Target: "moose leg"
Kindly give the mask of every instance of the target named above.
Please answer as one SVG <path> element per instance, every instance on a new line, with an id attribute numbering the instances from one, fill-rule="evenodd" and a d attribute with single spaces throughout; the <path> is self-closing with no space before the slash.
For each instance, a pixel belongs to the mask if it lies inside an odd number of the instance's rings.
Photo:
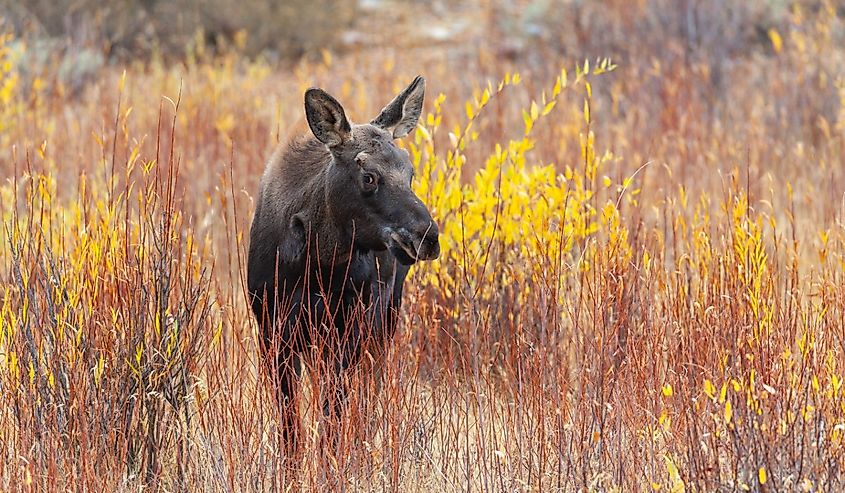
<path id="1" fill-rule="evenodd" d="M 277 355 L 276 370 L 277 379 L 275 383 L 277 403 L 279 407 L 280 421 L 287 457 L 296 457 L 299 452 L 299 429 L 300 425 L 298 412 L 299 358 L 296 354 L 292 352 L 286 356 Z"/>
<path id="2" fill-rule="evenodd" d="M 373 388 L 376 396 L 381 391 L 384 374 L 384 366 L 389 343 L 392 338 L 396 323 L 396 311 L 389 307 L 378 306 L 379 309 L 375 310 L 374 317 L 368 330 L 361 363 L 361 375 L 372 383 L 367 389 Z"/>
<path id="3" fill-rule="evenodd" d="M 338 439 L 337 432 L 347 403 L 349 384 L 347 370 L 351 364 L 350 358 L 342 353 L 327 361 L 326 375 L 323 379 L 322 388 L 323 392 L 323 415 L 327 422 L 326 432 L 330 437 L 329 446 L 336 447 Z"/>
<path id="4" fill-rule="evenodd" d="M 376 394 L 380 393 L 384 376 L 384 363 L 389 345 L 394 335 L 396 329 L 401 302 L 404 280 L 409 270 L 407 266 L 400 265 L 395 260 L 387 259 L 381 259 L 385 265 L 390 265 L 392 269 L 387 269 L 380 266 L 379 273 L 379 282 L 374 285 L 372 310 L 367 331 L 366 353 L 364 357 L 367 367 L 363 372 L 370 376 Z"/>
<path id="5" fill-rule="evenodd" d="M 281 434 L 288 457 L 296 457 L 298 453 L 299 424 L 298 413 L 298 399 L 299 357 L 295 338 L 296 318 L 298 312 L 293 310 L 289 313 L 286 321 L 282 323 L 277 322 L 275 296 L 270 303 L 264 303 L 253 308 L 260 314 L 261 326 L 261 351 L 269 368 L 275 395 L 276 404 L 279 412 Z M 268 306 L 273 308 L 272 312 L 267 310 Z"/>
<path id="6" fill-rule="evenodd" d="M 326 366 L 326 374 L 322 380 L 323 404 L 323 415 L 327 422 L 326 431 L 327 438 L 326 445 L 333 448 L 337 448 L 342 415 L 346 410 L 350 386 L 353 381 L 366 384 L 372 370 L 376 369 L 380 370 L 384 356 L 386 338 L 391 337 L 384 331 L 391 331 L 395 324 L 395 310 L 386 305 L 389 301 L 389 297 L 378 297 L 373 300 L 373 306 L 368 309 L 361 305 L 345 318 L 345 330 L 339 336 L 329 353 L 325 354 L 323 360 Z"/>
<path id="7" fill-rule="evenodd" d="M 358 361 L 360 354 L 360 339 L 356 327 L 342 335 L 342 339 L 331 345 L 331 351 L 323 356 L 325 374 L 321 380 L 322 407 L 325 424 L 324 432 L 322 437 L 324 450 L 337 451 L 343 431 L 342 418 L 347 408 L 351 375 L 349 371 Z"/>

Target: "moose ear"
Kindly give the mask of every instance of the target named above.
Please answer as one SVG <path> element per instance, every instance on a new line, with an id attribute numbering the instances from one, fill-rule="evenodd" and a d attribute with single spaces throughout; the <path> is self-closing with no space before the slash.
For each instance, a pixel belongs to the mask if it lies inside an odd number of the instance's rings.
<path id="1" fill-rule="evenodd" d="M 370 124 L 385 129 L 393 129 L 393 138 L 400 138 L 409 134 L 416 126 L 422 110 L 425 90 L 425 81 L 421 76 L 417 76 L 406 89 L 405 89 L 391 101 Z"/>
<path id="2" fill-rule="evenodd" d="M 297 214 L 292 217 L 288 228 L 285 232 L 280 245 L 280 252 L 281 260 L 287 264 L 298 264 L 303 258 L 306 246 L 306 235 L 304 222 L 300 216 Z"/>
<path id="3" fill-rule="evenodd" d="M 330 95 L 321 89 L 312 88 L 305 91 L 305 111 L 307 120 L 312 132 L 317 139 L 329 147 L 333 147 L 348 141 L 351 137 L 351 127 L 339 102 Z"/>

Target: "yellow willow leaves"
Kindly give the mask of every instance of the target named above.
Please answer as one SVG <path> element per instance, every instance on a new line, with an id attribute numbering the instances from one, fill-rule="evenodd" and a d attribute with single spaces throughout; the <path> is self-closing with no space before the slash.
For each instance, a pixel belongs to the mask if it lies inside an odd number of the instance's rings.
<path id="1" fill-rule="evenodd" d="M 704 384 L 704 391 L 707 396 L 711 399 L 715 399 L 716 397 L 715 393 L 715 389 L 712 383 L 709 379 L 705 379 Z"/>
<path id="2" fill-rule="evenodd" d="M 99 387 L 103 374 L 105 367 L 105 359 L 101 353 L 97 361 L 97 365 L 93 369 L 93 373 L 95 385 Z"/>
<path id="3" fill-rule="evenodd" d="M 235 126 L 235 119 L 233 114 L 229 113 L 225 113 L 216 119 L 214 125 L 216 130 L 222 134 L 229 135 L 232 130 Z"/>
<path id="4" fill-rule="evenodd" d="M 0 34 L 0 137 L 4 130 L 8 130 L 14 122 L 14 116 L 16 109 L 13 103 L 18 89 L 18 83 L 19 77 L 14 65 L 13 55 L 8 45 L 12 38 L 11 34 Z"/>
<path id="5" fill-rule="evenodd" d="M 666 454 L 664 456 L 664 461 L 669 479 L 669 493 L 682 493 L 686 491 L 685 484 L 680 475 L 679 469 L 670 455 Z"/>
<path id="6" fill-rule="evenodd" d="M 769 28 L 768 35 L 770 40 L 772 44 L 773 49 L 776 54 L 780 54 L 783 48 L 783 40 L 781 36 L 777 30 L 773 28 Z"/>
<path id="7" fill-rule="evenodd" d="M 20 377 L 20 372 L 17 355 L 14 351 L 11 351 L 8 356 L 8 368 L 10 376 L 13 381 L 17 381 Z"/>
<path id="8" fill-rule="evenodd" d="M 441 120 L 441 110 L 445 97 L 441 95 L 434 102 L 434 113 L 427 115 L 417 129 L 413 143 L 408 144 L 409 152 L 417 170 L 416 193 L 426 202 L 443 225 L 441 240 L 442 254 L 440 262 L 425 266 L 424 284 L 434 285 L 450 295 L 458 288 L 458 271 L 475 286 L 493 288 L 495 276 L 505 276 L 504 271 L 484 268 L 493 252 L 511 264 L 570 251 L 573 243 L 606 229 L 615 246 L 614 251 L 628 255 L 627 235 L 615 206 L 610 202 L 597 211 L 594 203 L 595 176 L 599 169 L 614 158 L 610 153 L 598 154 L 595 150 L 595 135 L 591 132 L 580 135 L 582 162 L 569 164 L 563 176 L 557 173 L 558 166 L 533 162 L 531 156 L 535 143 L 533 136 L 537 123 L 553 111 L 565 89 L 584 83 L 589 75 L 589 63 L 577 67 L 575 80 L 569 79 L 565 70 L 558 75 L 549 91 L 544 91 L 521 111 L 525 130 L 523 137 L 496 144 L 481 166 L 467 179 L 463 172 L 466 148 L 479 137 L 472 125 L 485 117 L 485 108 L 508 88 L 520 82 L 519 74 L 507 74 L 495 87 L 489 83 L 463 105 L 467 121 L 456 125 L 448 134 L 450 147 L 444 151 L 435 151 L 434 142 Z M 614 68 L 608 60 L 596 64 L 596 73 Z M 532 270 L 518 271 L 514 269 L 508 276 L 530 276 Z M 513 282 L 521 279 L 507 278 L 500 282 Z M 488 295 L 484 288 L 479 290 L 482 298 Z"/>

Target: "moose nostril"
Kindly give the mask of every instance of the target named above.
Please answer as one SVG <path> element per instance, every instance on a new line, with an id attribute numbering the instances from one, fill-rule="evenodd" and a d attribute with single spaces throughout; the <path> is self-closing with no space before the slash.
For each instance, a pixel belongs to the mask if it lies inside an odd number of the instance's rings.
<path id="1" fill-rule="evenodd" d="M 423 247 L 422 249 L 426 258 L 431 259 L 437 258 L 440 254 L 439 235 L 435 230 L 434 232 L 430 232 L 424 236 L 423 241 Z"/>
<path id="2" fill-rule="evenodd" d="M 429 220 L 427 225 L 420 230 L 427 241 L 432 238 L 436 241 L 439 235 L 439 229 L 434 221 Z"/>

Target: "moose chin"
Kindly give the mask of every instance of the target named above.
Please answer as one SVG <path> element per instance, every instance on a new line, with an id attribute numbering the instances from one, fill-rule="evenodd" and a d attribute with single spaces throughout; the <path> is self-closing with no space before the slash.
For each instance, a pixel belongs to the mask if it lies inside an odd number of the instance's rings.
<path id="1" fill-rule="evenodd" d="M 405 279 L 412 263 L 436 259 L 440 252 L 438 228 L 425 204 L 411 190 L 414 171 L 408 152 L 396 146 L 394 140 L 407 136 L 416 126 L 422 110 L 426 81 L 418 76 L 369 123 L 352 125 L 339 101 L 321 89 L 311 88 L 304 95 L 305 115 L 312 135 L 301 137 L 276 149 L 264 172 L 251 228 L 248 261 L 248 290 L 252 308 L 259 325 L 262 355 L 272 373 L 288 452 L 296 452 L 299 430 L 297 403 L 300 366 L 305 354 L 316 354 L 328 370 L 319 383 L 323 397 L 323 413 L 333 418 L 342 414 L 347 393 L 344 373 L 360 363 L 366 353 L 368 359 L 379 360 L 395 332 Z"/>

